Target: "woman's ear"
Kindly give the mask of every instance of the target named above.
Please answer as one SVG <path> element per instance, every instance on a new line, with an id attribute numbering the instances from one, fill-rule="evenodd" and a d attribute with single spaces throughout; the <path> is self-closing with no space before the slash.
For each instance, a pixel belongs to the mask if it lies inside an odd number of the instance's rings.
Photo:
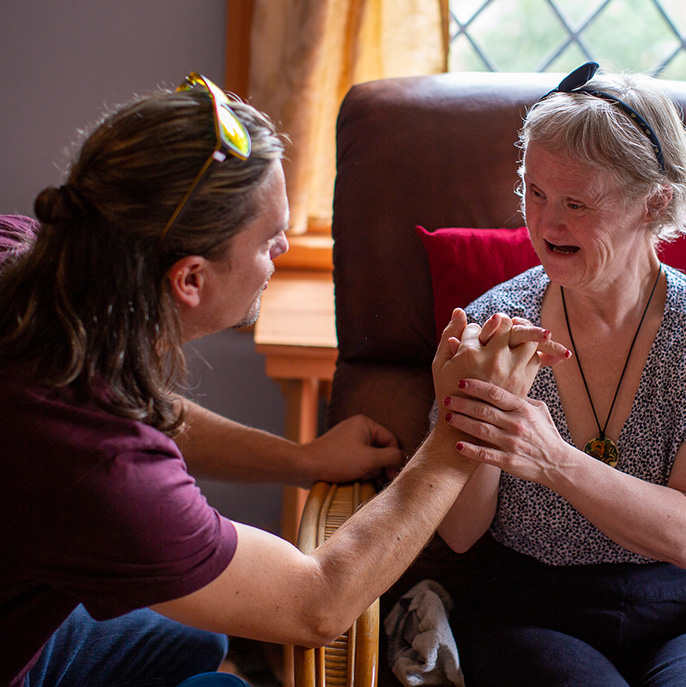
<path id="1" fill-rule="evenodd" d="M 170 282 L 172 296 L 179 305 L 194 308 L 201 303 L 202 290 L 205 284 L 205 265 L 207 261 L 202 256 L 192 255 L 182 258 L 173 264 L 167 275 Z"/>
<path id="2" fill-rule="evenodd" d="M 673 196 L 673 190 L 671 186 L 664 185 L 656 192 L 647 199 L 647 205 L 648 219 L 653 221 L 659 218 L 669 205 Z"/>

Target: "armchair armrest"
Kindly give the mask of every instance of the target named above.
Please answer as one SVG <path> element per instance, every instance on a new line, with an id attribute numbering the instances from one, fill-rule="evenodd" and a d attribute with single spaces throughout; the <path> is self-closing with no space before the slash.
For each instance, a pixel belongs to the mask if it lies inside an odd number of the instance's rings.
<path id="1" fill-rule="evenodd" d="M 338 685 L 349 687 L 376 687 L 378 677 L 379 603 L 378 598 L 358 619 L 349 630 L 328 646 L 316 649 L 294 648 L 295 687 L 324 687 Z M 307 554 L 322 543 L 364 503 L 376 495 L 372 483 L 364 482 L 333 484 L 318 482 L 310 491 L 302 516 L 298 539 L 298 548 Z"/>

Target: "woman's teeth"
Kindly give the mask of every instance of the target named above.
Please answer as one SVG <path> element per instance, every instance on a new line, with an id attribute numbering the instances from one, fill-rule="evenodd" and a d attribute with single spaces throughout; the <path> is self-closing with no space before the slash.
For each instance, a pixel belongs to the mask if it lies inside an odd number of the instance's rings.
<path id="1" fill-rule="evenodd" d="M 546 241 L 548 248 L 553 252 L 564 254 L 571 254 L 577 252 L 580 248 L 577 246 L 556 245 L 549 243 L 551 242 Z"/>

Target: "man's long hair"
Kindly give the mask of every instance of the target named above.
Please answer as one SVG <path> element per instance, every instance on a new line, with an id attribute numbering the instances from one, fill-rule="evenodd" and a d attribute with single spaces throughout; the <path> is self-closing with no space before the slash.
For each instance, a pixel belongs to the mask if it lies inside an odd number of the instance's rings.
<path id="1" fill-rule="evenodd" d="M 273 162 L 283 157 L 283 141 L 267 117 L 240 101 L 232 105 L 252 137 L 252 154 L 246 162 L 230 155 L 225 161 L 214 165 L 182 215 L 161 241 L 160 232 L 215 145 L 212 104 L 208 96 L 198 92 L 154 94 L 121 108 L 102 121 L 84 143 L 63 187 L 46 189 L 36 198 L 35 211 L 41 225 L 33 248 L 0 272 L 0 360 L 25 362 L 36 379 L 51 386 L 75 385 L 87 397 L 116 415 L 139 420 L 172 435 L 181 427 L 182 413 L 174 393 L 186 373 L 180 325 L 167 274 L 174 262 L 187 255 L 199 255 L 214 261 L 230 250 L 231 238 L 258 213 L 255 191 Z"/>

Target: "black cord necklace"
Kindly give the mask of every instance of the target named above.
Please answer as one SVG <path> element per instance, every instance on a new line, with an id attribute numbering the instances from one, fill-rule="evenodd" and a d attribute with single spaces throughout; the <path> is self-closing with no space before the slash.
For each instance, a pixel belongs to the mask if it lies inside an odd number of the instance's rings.
<path id="1" fill-rule="evenodd" d="M 605 423 L 602 429 L 597 415 L 576 348 L 574 340 L 571 332 L 564 293 L 564 289 L 560 286 L 565 320 L 571 343 L 583 382 L 599 432 L 598 436 L 589 440 L 584 447 L 584 452 L 615 468 L 618 458 L 618 448 L 614 441 L 606 436 L 605 434 L 628 364 L 632 352 L 642 325 L 653 297 L 660 276 L 662 272 L 662 264 L 660 268 L 630 347 Z"/>

